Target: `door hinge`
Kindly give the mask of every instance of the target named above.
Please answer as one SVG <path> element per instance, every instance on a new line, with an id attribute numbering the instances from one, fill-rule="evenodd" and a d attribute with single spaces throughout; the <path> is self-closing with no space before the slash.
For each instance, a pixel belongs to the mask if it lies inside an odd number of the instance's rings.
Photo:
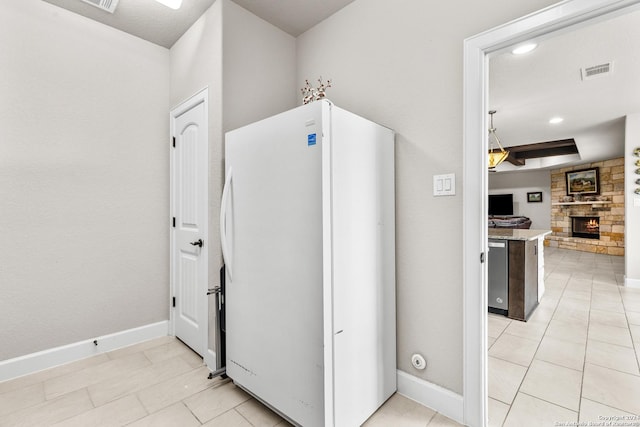
<path id="1" fill-rule="evenodd" d="M 481 252 L 480 257 L 480 262 L 483 263 L 485 262 L 485 253 L 483 252 Z"/>
<path id="2" fill-rule="evenodd" d="M 173 297 L 172 300 L 172 306 L 175 307 L 176 305 L 176 297 Z"/>
<path id="3" fill-rule="evenodd" d="M 172 225 L 174 229 L 176 226 L 176 219 L 174 216 L 172 219 Z"/>
<path id="4" fill-rule="evenodd" d="M 172 137 L 172 145 L 175 149 L 176 143 L 176 138 L 174 137 Z"/>

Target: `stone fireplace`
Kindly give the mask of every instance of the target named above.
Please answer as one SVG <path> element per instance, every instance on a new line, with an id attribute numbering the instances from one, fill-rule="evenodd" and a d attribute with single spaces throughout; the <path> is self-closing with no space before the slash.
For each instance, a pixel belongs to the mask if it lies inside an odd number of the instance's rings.
<path id="1" fill-rule="evenodd" d="M 551 170 L 551 224 L 552 234 L 547 236 L 544 242 L 546 246 L 596 253 L 615 255 L 624 255 L 625 251 L 624 245 L 625 241 L 624 229 L 625 225 L 624 194 L 624 158 L 619 158 L 573 167 Z M 599 167 L 599 197 L 594 200 L 566 201 L 566 172 L 585 168 Z M 575 220 L 579 223 L 576 230 Z"/>
<path id="2" fill-rule="evenodd" d="M 576 216 L 572 216 L 571 219 L 572 228 L 571 229 L 571 237 L 583 238 L 592 239 L 600 239 L 599 226 L 599 217 L 587 216 L 588 217 Z"/>

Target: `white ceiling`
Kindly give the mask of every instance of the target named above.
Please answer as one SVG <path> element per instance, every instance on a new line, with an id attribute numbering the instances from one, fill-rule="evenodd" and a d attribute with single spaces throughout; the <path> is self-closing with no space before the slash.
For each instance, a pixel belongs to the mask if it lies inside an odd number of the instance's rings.
<path id="1" fill-rule="evenodd" d="M 623 156 L 624 146 L 624 115 L 640 111 L 640 10 L 619 17 L 551 35 L 538 40 L 539 47 L 528 55 L 516 56 L 508 52 L 495 54 L 490 60 L 489 108 L 497 111 L 494 117 L 494 124 L 504 145 L 511 146 L 574 138 L 580 154 L 576 155 L 527 160 L 525 166 L 517 167 L 505 162 L 498 167 L 498 171 L 528 170 L 586 163 Z M 215 0 L 184 0 L 181 9 L 174 11 L 152 0 L 119 0 L 118 8 L 113 15 L 78 0 L 43 0 L 168 48 L 188 29 Z M 355 0 L 232 0 L 295 37 Z M 582 82 L 580 68 L 599 64 L 613 60 L 614 68 L 610 75 Z M 547 121 L 553 116 L 564 117 L 562 124 L 552 126 Z"/>
<path id="2" fill-rule="evenodd" d="M 167 48 L 171 47 L 202 14 L 213 4 L 215 0 L 184 0 L 181 9 L 173 10 L 152 0 L 120 0 L 114 14 L 109 13 L 79 0 L 42 0 L 84 16 Z M 234 2 L 295 37 L 299 35 L 355 0 L 234 0 Z"/>
<path id="3" fill-rule="evenodd" d="M 296 37 L 354 1 L 355 0 L 233 0 L 234 2 L 286 32 Z"/>
<path id="4" fill-rule="evenodd" d="M 183 0 L 183 6 L 178 10 L 173 10 L 153 0 L 119 0 L 116 11 L 112 14 L 79 0 L 42 0 L 123 31 L 169 49 L 186 31 L 211 5 L 216 0 Z"/>
<path id="5" fill-rule="evenodd" d="M 534 168 L 549 168 L 565 165 L 581 164 L 624 156 L 624 115 L 640 112 L 640 21 L 640 10 L 631 13 L 539 40 L 539 47 L 529 54 L 517 56 L 507 52 L 490 58 L 489 108 L 497 110 L 493 121 L 503 145 L 512 146 L 574 138 L 580 155 L 527 160 L 525 166 L 517 167 L 505 162 L 498 167 L 498 171 L 528 170 Z M 613 73 L 582 81 L 580 68 L 601 64 L 613 60 Z M 554 116 L 564 117 L 563 123 L 553 125 L 547 122 Z"/>

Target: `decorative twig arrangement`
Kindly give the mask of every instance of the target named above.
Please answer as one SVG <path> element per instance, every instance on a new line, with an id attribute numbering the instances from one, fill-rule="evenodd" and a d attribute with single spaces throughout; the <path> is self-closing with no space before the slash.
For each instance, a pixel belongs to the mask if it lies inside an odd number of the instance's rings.
<path id="1" fill-rule="evenodd" d="M 305 80 L 305 86 L 301 90 L 303 97 L 303 104 L 307 104 L 313 101 L 319 100 L 325 98 L 325 93 L 326 89 L 332 87 L 330 78 L 326 83 L 322 83 L 322 76 L 318 80 L 319 86 L 316 88 L 312 88 L 308 80 Z"/>

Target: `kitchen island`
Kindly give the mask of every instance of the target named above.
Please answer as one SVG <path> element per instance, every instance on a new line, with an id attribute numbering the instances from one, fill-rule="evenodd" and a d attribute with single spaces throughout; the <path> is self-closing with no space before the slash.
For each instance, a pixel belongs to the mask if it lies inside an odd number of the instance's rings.
<path id="1" fill-rule="evenodd" d="M 517 320 L 526 321 L 537 306 L 544 293 L 544 268 L 543 247 L 544 236 L 550 234 L 551 230 L 488 228 L 489 246 L 489 311 L 500 313 Z M 491 258 L 492 246 L 494 251 L 494 259 Z"/>

